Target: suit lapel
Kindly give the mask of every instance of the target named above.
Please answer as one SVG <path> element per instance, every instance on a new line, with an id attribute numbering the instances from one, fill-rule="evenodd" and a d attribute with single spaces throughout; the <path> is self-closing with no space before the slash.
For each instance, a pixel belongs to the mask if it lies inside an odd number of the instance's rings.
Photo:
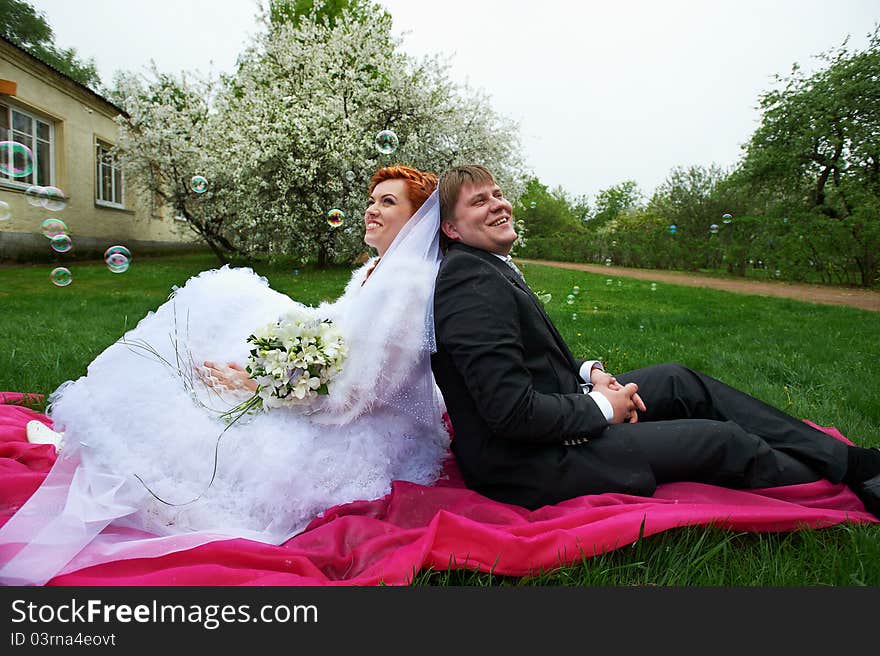
<path id="1" fill-rule="evenodd" d="M 495 266 L 502 275 L 512 284 L 527 294 L 538 312 L 554 337 L 559 347 L 569 360 L 573 369 L 577 369 L 576 362 L 566 343 L 546 312 L 542 303 L 522 278 L 510 267 L 506 263 L 496 256 L 480 249 L 473 248 L 461 243 L 456 243 L 449 248 L 461 248 L 474 254 Z"/>

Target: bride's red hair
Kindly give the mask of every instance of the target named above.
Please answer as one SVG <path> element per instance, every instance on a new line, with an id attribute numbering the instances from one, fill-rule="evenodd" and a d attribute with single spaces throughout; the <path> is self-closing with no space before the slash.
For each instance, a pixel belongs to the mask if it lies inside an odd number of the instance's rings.
<path id="1" fill-rule="evenodd" d="M 372 176 L 368 193 L 372 193 L 377 184 L 388 180 L 401 179 L 405 181 L 407 188 L 407 195 L 414 208 L 418 209 L 436 188 L 438 179 L 436 174 L 425 172 L 403 165 L 395 165 L 381 168 Z"/>

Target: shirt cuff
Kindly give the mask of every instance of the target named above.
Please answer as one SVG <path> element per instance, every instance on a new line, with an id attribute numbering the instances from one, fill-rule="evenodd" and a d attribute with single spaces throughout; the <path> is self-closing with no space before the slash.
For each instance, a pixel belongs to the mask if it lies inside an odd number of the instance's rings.
<path id="1" fill-rule="evenodd" d="M 579 373 L 582 380 L 586 383 L 590 383 L 590 373 L 594 367 L 604 371 L 604 368 L 600 360 L 586 360 L 580 368 Z"/>
<path id="2" fill-rule="evenodd" d="M 613 408 L 610 402 L 601 392 L 595 391 L 588 392 L 588 394 L 596 403 L 606 419 L 609 423 L 613 420 L 614 416 Z"/>

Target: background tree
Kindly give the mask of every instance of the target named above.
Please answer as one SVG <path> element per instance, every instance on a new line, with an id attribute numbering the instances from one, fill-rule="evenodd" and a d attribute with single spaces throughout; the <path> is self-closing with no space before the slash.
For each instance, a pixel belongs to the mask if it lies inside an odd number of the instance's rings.
<path id="1" fill-rule="evenodd" d="M 583 220 L 587 208 L 585 198 L 571 198 L 560 185 L 551 190 L 536 177 L 525 178 L 522 194 L 514 201 L 514 215 L 517 225 L 517 231 L 523 239 L 516 244 L 518 254 L 531 258 L 571 260 L 583 260 L 589 256 L 592 243 Z"/>
<path id="2" fill-rule="evenodd" d="M 643 195 L 636 182 L 632 180 L 627 180 L 599 191 L 596 195 L 594 203 L 595 210 L 590 219 L 598 224 L 615 219 L 625 211 L 637 209 L 642 203 Z"/>
<path id="3" fill-rule="evenodd" d="M 90 59 L 84 61 L 79 58 L 74 48 L 63 49 L 54 45 L 54 33 L 43 12 L 38 12 L 30 5 L 22 0 L 0 0 L 0 35 L 11 41 L 31 54 L 77 81 L 97 92 L 101 89 L 101 82 L 94 60 Z"/>
<path id="4" fill-rule="evenodd" d="M 180 212 L 220 256 L 275 257 L 290 256 L 324 265 L 334 261 L 347 261 L 364 252 L 362 217 L 370 175 L 381 166 L 400 163 L 439 173 L 452 164 L 477 161 L 490 167 L 515 198 L 521 188 L 521 157 L 516 125 L 494 113 L 485 96 L 451 83 L 447 66 L 435 58 L 415 59 L 404 54 L 392 34 L 388 14 L 377 5 L 358 3 L 354 15 L 344 8 L 332 24 L 318 17 L 317 9 L 297 22 L 264 20 L 267 26 L 239 58 L 237 72 L 215 83 L 122 76 L 117 94 L 132 118 L 121 122 L 124 137 L 118 146 L 129 167 L 154 173 L 142 179 Z M 393 129 L 400 143 L 390 154 L 378 151 L 375 141 L 377 132 Z M 209 191 L 195 195 L 187 188 L 194 173 L 209 178 Z M 327 213 L 340 208 L 347 218 L 338 226 L 328 225 Z"/>
<path id="5" fill-rule="evenodd" d="M 785 234 L 787 242 L 808 240 L 816 243 L 803 251 L 829 251 L 821 266 L 829 273 L 835 268 L 854 270 L 862 286 L 875 285 L 880 275 L 880 215 L 877 211 L 880 200 L 880 25 L 876 25 L 864 50 L 852 52 L 845 41 L 840 47 L 818 56 L 827 65 L 808 76 L 796 64 L 788 77 L 777 77 L 778 87 L 760 96 L 762 122 L 746 146 L 741 179 L 750 189 L 757 206 L 777 227 L 781 218 L 794 218 Z M 789 246 L 786 250 L 795 256 L 800 250 Z"/>

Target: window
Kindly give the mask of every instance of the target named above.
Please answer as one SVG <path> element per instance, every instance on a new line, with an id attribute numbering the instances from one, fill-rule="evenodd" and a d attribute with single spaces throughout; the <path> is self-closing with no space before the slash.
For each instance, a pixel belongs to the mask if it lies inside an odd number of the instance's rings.
<path id="1" fill-rule="evenodd" d="M 48 186 L 53 184 L 53 175 L 52 156 L 54 149 L 54 127 L 51 123 L 18 108 L 0 103 L 0 139 L 21 143 L 33 153 L 33 169 L 25 176 L 16 177 L 12 175 L 12 171 L 25 169 L 24 153 L 9 149 L 2 155 L 9 157 L 9 161 L 4 162 L 3 170 L 10 173 L 0 173 L 0 183 L 11 184 L 15 186 L 26 187 L 31 185 Z"/>
<path id="2" fill-rule="evenodd" d="M 100 205 L 105 205 L 124 208 L 124 195 L 123 174 L 120 162 L 113 151 L 111 144 L 98 140 L 96 144 L 96 202 Z"/>

